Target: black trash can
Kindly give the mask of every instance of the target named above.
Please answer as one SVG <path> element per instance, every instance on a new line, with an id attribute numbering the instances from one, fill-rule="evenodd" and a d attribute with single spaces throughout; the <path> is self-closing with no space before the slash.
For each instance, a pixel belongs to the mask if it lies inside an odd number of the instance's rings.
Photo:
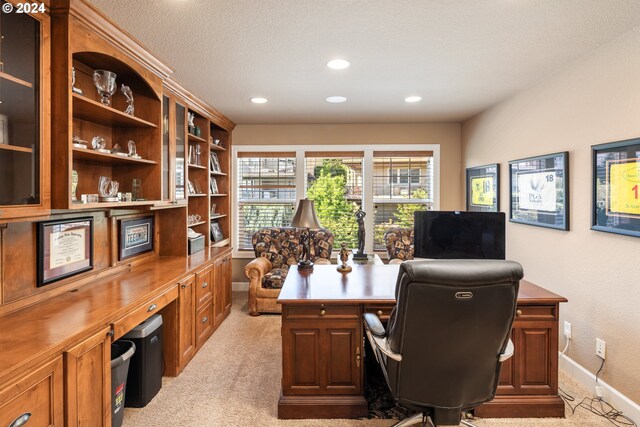
<path id="1" fill-rule="evenodd" d="M 126 407 L 134 407 L 138 408 L 146 406 L 159 391 L 162 385 L 163 364 L 162 353 L 162 315 L 155 314 L 137 326 L 123 337 L 134 342 L 137 349 L 131 360 L 125 404 Z"/>
<path id="2" fill-rule="evenodd" d="M 123 340 L 119 340 L 111 344 L 111 383 L 112 393 L 111 397 L 112 407 L 112 427 L 121 427 L 123 420 L 124 406 L 126 395 L 126 385 L 130 361 L 135 352 L 136 348 L 135 344 L 131 341 Z"/>

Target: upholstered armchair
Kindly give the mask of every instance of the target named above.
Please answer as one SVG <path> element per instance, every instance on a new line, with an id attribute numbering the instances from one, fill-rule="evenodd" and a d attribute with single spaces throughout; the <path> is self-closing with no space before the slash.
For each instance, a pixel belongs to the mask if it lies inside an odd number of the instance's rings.
<path id="1" fill-rule="evenodd" d="M 281 306 L 276 302 L 289 270 L 289 266 L 297 264 L 303 253 L 303 242 L 302 235 L 307 233 L 306 229 L 291 227 L 273 227 L 259 230 L 252 236 L 252 243 L 256 258 L 247 264 L 245 268 L 245 275 L 250 280 L 248 296 L 249 315 L 257 316 L 263 313 L 281 313 Z M 329 230 L 320 229 L 318 230 L 310 230 L 310 260 L 316 264 L 329 264 L 335 236 Z"/>
<path id="2" fill-rule="evenodd" d="M 414 232 L 413 228 L 399 228 L 397 227 L 388 229 L 385 233 L 384 238 L 389 264 L 399 264 L 407 260 L 414 260 Z"/>

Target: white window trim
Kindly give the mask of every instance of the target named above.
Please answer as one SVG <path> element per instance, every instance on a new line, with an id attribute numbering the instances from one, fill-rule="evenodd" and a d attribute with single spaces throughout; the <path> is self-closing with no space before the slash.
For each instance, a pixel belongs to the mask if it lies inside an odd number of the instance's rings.
<path id="1" fill-rule="evenodd" d="M 239 189 L 237 185 L 236 167 L 238 152 L 296 152 L 296 201 L 304 197 L 305 185 L 304 167 L 298 165 L 304 165 L 306 151 L 326 151 L 329 156 L 347 151 L 364 151 L 363 170 L 363 210 L 368 214 L 365 218 L 365 226 L 367 230 L 373 230 L 373 224 L 374 218 L 372 214 L 375 200 L 367 195 L 373 188 L 373 151 L 394 151 L 400 154 L 404 151 L 433 151 L 433 193 L 432 198 L 434 210 L 438 210 L 440 205 L 440 144 L 401 144 L 397 145 L 381 144 L 379 145 L 341 145 L 337 146 L 327 145 L 232 145 L 232 160 L 230 176 L 231 192 L 230 206 L 232 207 L 232 235 L 233 257 L 250 259 L 255 257 L 252 251 L 244 250 L 238 250 L 237 232 Z M 373 253 L 373 233 L 369 232 L 365 237 L 365 251 Z M 407 199 L 413 202 L 420 202 L 416 199 Z"/>

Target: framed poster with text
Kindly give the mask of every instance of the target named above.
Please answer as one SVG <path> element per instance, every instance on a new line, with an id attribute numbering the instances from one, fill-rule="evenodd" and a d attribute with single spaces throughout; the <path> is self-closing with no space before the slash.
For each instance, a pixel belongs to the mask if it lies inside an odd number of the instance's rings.
<path id="1" fill-rule="evenodd" d="M 466 183 L 467 187 L 466 198 L 466 207 L 467 211 L 474 211 L 495 212 L 499 211 L 499 164 L 492 164 L 483 166 L 468 168 L 466 170 Z"/>
<path id="2" fill-rule="evenodd" d="M 569 230 L 569 177 L 568 151 L 552 154 L 511 161 L 509 162 L 510 188 L 510 222 L 520 223 L 563 230 Z"/>
<path id="3" fill-rule="evenodd" d="M 591 229 L 601 231 L 640 237 L 640 138 L 592 146 L 593 195 L 592 218 L 592 224 Z"/>
<path id="4" fill-rule="evenodd" d="M 41 222 L 37 224 L 37 286 L 40 287 L 93 268 L 93 217 L 87 217 Z"/>

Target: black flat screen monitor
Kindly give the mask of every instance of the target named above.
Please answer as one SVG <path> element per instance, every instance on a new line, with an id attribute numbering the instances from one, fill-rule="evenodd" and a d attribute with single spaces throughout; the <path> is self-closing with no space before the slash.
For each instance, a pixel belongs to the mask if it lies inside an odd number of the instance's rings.
<path id="1" fill-rule="evenodd" d="M 430 211 L 416 211 L 414 215 L 414 252 L 416 258 L 449 259 L 505 259 L 505 214 L 501 212 Z"/>

